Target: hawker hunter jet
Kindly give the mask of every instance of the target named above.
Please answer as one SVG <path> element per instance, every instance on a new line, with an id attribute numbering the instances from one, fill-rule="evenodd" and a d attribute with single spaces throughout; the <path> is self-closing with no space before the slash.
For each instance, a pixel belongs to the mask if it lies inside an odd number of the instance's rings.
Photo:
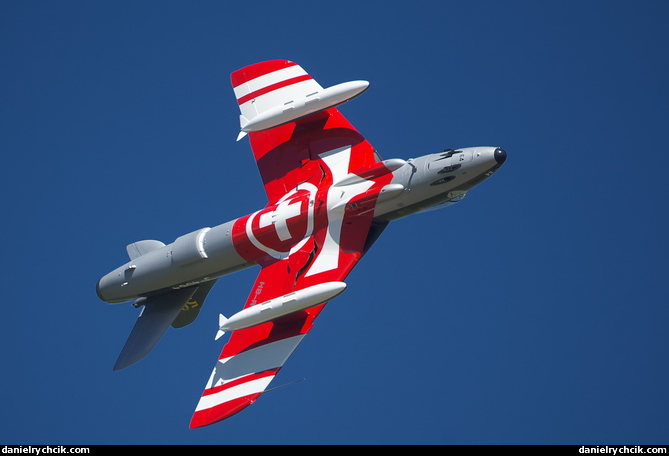
<path id="1" fill-rule="evenodd" d="M 231 83 L 241 112 L 239 140 L 247 136 L 268 198 L 265 208 L 218 226 L 203 228 L 180 237 L 169 245 L 150 239 L 127 245 L 129 261 L 99 280 L 96 291 L 101 300 L 111 303 L 132 301 L 142 311 L 113 369 L 118 370 L 137 362 L 151 350 L 170 325 L 179 328 L 194 321 L 210 289 L 220 277 L 253 266 L 259 266 L 259 274 L 241 311 L 229 317 L 219 316 L 217 337 L 229 335 L 192 416 L 191 428 L 209 425 L 234 415 L 258 399 L 312 327 L 327 302 L 346 290 L 345 279 L 391 221 L 422 211 L 452 205 L 462 200 L 469 190 L 491 176 L 506 161 L 507 153 L 499 147 L 476 147 L 446 150 L 416 158 L 383 160 L 371 145 L 344 117 L 336 107 L 362 94 L 370 84 L 365 81 L 354 81 L 323 88 L 298 65 L 286 60 L 272 60 L 248 66 L 231 74 Z"/>

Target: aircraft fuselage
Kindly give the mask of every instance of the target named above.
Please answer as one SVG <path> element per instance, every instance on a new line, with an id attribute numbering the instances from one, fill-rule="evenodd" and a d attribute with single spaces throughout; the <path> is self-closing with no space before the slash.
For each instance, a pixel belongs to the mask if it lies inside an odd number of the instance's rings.
<path id="1" fill-rule="evenodd" d="M 389 184 L 371 193 L 364 173 L 353 175 L 335 169 L 338 164 L 332 164 L 334 181 L 322 189 L 308 183 L 300 185 L 276 203 L 253 213 L 211 228 L 204 228 L 177 238 L 172 244 L 164 245 L 157 241 L 144 241 L 127 246 L 129 254 L 134 245 L 141 254 L 104 276 L 97 283 L 97 293 L 101 300 L 110 303 L 125 302 L 199 284 L 255 265 L 288 257 L 302 245 L 319 226 L 328 225 L 334 237 L 344 217 L 363 216 L 373 211 L 374 222 L 382 224 L 428 209 L 448 206 L 459 202 L 469 190 L 493 174 L 506 161 L 506 152 L 497 147 L 474 147 L 441 152 L 407 160 L 389 160 L 385 172 L 393 174 Z M 315 261 L 307 275 L 328 267 L 327 261 L 337 261 L 331 256 L 324 255 L 322 260 Z M 385 171 L 372 169 L 369 173 Z"/>

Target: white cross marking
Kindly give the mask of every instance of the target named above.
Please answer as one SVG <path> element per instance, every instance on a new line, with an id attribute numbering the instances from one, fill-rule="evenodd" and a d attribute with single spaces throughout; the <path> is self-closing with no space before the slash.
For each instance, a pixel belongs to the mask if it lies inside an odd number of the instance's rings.
<path id="1" fill-rule="evenodd" d="M 269 226 L 273 223 L 278 236 L 281 241 L 285 241 L 291 238 L 292 236 L 288 228 L 287 220 L 299 216 L 301 213 L 301 201 L 293 202 L 283 201 L 280 202 L 275 210 L 260 215 L 259 220 L 259 227 L 262 228 Z"/>
<path id="2" fill-rule="evenodd" d="M 341 232 L 346 205 L 350 200 L 368 190 L 375 182 L 363 179 L 361 182 L 347 186 L 345 190 L 333 187 L 328 188 L 327 198 L 328 222 L 325 239 L 321 249 L 304 276 L 308 276 L 338 268 L 340 252 L 340 242 Z M 323 153 L 319 155 L 323 162 L 331 171 L 333 178 L 333 182 L 339 181 L 348 174 L 348 170 L 351 157 L 351 145 Z"/>

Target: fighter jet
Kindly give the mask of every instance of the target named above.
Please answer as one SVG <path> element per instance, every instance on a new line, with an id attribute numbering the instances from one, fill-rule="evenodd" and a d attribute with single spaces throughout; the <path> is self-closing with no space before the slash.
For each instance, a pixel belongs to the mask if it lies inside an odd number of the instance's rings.
<path id="1" fill-rule="evenodd" d="M 415 158 L 383 160 L 369 142 L 346 120 L 337 107 L 363 93 L 370 84 L 365 81 L 352 81 L 324 89 L 296 63 L 285 60 L 273 60 L 254 64 L 231 73 L 231 83 L 241 112 L 239 140 L 247 136 L 269 201 L 262 209 L 223 224 L 187 233 L 168 245 L 156 240 L 138 241 L 127 246 L 129 261 L 101 278 L 96 285 L 99 299 L 109 303 L 131 302 L 142 311 L 113 369 L 124 369 L 147 355 L 170 326 L 179 328 L 194 321 L 214 283 L 221 277 L 246 268 L 259 266 L 259 274 L 241 311 L 229 317 L 219 316 L 216 338 L 230 333 L 191 418 L 190 428 L 206 426 L 232 416 L 257 401 L 309 331 L 324 306 L 346 289 L 345 279 L 391 221 L 428 210 L 447 207 L 461 201 L 473 187 L 487 179 L 503 165 L 508 156 L 501 147 L 471 147 L 445 150 Z"/>

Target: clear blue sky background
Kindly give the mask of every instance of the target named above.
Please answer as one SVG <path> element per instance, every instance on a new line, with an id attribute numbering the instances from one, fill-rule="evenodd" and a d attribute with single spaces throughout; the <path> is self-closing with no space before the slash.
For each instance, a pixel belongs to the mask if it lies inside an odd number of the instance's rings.
<path id="1" fill-rule="evenodd" d="M 0 2 L 0 177 L 3 301 L 0 361 L 0 444 L 185 444 L 358 443 L 533 444 L 669 444 L 669 322 L 667 180 L 669 113 L 669 1 L 411 1 L 161 2 L 7 1 Z M 349 290 L 330 305 L 272 385 L 307 380 L 264 396 L 241 414 L 206 429 L 188 430 L 189 420 L 224 341 L 214 341 L 218 313 L 240 310 L 258 270 L 248 270 L 220 280 L 194 325 L 169 332 L 148 357 L 124 371 L 111 370 L 138 314 L 131 306 L 102 304 L 94 293 L 97 279 L 126 261 L 125 245 L 141 239 L 172 241 L 181 234 L 234 219 L 263 207 L 266 199 L 246 139 L 236 143 L 238 112 L 228 75 L 242 66 L 277 57 L 297 61 L 324 86 L 359 78 L 372 82 L 366 94 L 340 109 L 386 158 L 410 158 L 450 148 L 482 145 L 503 146 L 510 156 L 504 167 L 457 206 L 393 222 L 348 280 Z"/>

